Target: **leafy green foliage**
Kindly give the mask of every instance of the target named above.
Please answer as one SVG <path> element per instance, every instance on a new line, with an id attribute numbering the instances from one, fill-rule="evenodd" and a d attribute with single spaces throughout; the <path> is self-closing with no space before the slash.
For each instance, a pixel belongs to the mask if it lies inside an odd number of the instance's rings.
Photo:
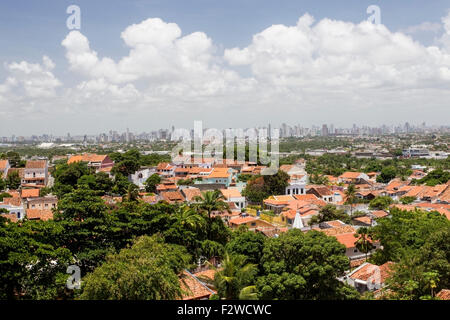
<path id="1" fill-rule="evenodd" d="M 382 183 L 388 183 L 397 176 L 397 171 L 395 167 L 393 166 L 387 166 L 389 167 L 384 167 L 381 171 L 380 175 L 378 175 L 376 181 Z"/>
<path id="2" fill-rule="evenodd" d="M 359 295 L 356 291 L 337 280 L 349 267 L 349 261 L 345 254 L 345 247 L 338 242 L 334 237 L 328 237 L 323 232 L 311 231 L 305 234 L 299 230 L 294 229 L 276 238 L 268 239 L 264 248 L 262 260 L 263 271 L 262 276 L 258 277 L 256 285 L 261 299 L 281 299 L 285 300 L 308 299 L 357 299 Z"/>
<path id="3" fill-rule="evenodd" d="M 19 188 L 21 184 L 21 180 L 18 172 L 16 171 L 11 172 L 13 173 L 9 173 L 6 179 L 6 184 L 7 188 L 14 190 L 18 189 Z"/>
<path id="4" fill-rule="evenodd" d="M 393 202 L 392 198 L 388 196 L 379 196 L 370 201 L 369 206 L 370 209 L 386 210 Z"/>
<path id="5" fill-rule="evenodd" d="M 319 212 L 319 215 L 313 216 L 310 222 L 310 224 L 314 224 L 323 222 L 336 220 L 340 220 L 346 223 L 349 223 L 351 219 L 349 215 L 346 214 L 344 210 L 339 209 L 338 210 L 336 206 L 331 204 L 327 204 L 327 205 L 321 208 Z"/>
<path id="6" fill-rule="evenodd" d="M 255 264 L 247 263 L 247 258 L 242 255 L 230 255 L 229 253 L 225 253 L 221 269 L 216 272 L 214 279 L 214 283 L 220 298 L 231 299 L 238 299 L 241 294 L 244 298 L 248 291 L 247 287 L 251 285 L 257 272 L 257 268 Z"/>
<path id="7" fill-rule="evenodd" d="M 159 175 L 155 173 L 146 180 L 145 184 L 145 188 L 147 192 L 151 192 L 155 194 L 157 185 L 160 184 L 161 180 L 160 176 Z"/>
<path id="8" fill-rule="evenodd" d="M 179 246 L 164 243 L 162 238 L 142 236 L 135 241 L 131 248 L 123 249 L 118 254 L 108 255 L 106 262 L 85 277 L 80 299 L 111 300 L 151 300 L 172 299 L 181 298 L 182 292 L 178 278 L 178 274 L 186 267 L 190 258 L 185 249 Z"/>
<path id="9" fill-rule="evenodd" d="M 288 185 L 289 175 L 283 171 L 279 170 L 276 174 L 272 175 L 256 176 L 248 181 L 246 188 L 243 191 L 243 195 L 246 196 L 249 201 L 255 203 L 261 203 L 263 200 L 272 195 L 279 195 L 285 193 L 285 189 Z"/>

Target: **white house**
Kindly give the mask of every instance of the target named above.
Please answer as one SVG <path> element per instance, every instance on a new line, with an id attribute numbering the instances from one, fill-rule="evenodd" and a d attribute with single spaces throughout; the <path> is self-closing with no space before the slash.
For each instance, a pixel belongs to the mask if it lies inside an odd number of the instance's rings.
<path id="1" fill-rule="evenodd" d="M 48 181 L 48 164 L 47 160 L 38 160 L 34 161 L 30 160 L 26 162 L 26 165 L 24 171 L 24 176 L 22 180 L 22 184 L 33 185 L 41 185 L 46 186 Z"/>
<path id="2" fill-rule="evenodd" d="M 285 194 L 288 195 L 301 195 L 306 194 L 306 184 L 300 181 L 296 180 L 292 181 L 291 181 L 289 185 L 285 188 Z"/>
<path id="3" fill-rule="evenodd" d="M 144 168 L 146 169 L 141 169 L 137 171 L 133 174 L 129 176 L 129 181 L 136 185 L 141 189 L 145 187 L 145 183 L 147 179 L 151 176 L 156 173 L 156 169 L 152 168 Z"/>
<path id="4" fill-rule="evenodd" d="M 225 199 L 226 202 L 230 203 L 234 203 L 235 205 L 238 209 L 242 209 L 246 207 L 246 198 L 241 195 L 240 191 L 236 188 L 230 188 L 226 189 L 220 189 L 220 191 L 223 195 Z"/>
<path id="5" fill-rule="evenodd" d="M 18 220 L 22 220 L 25 216 L 25 208 L 22 206 L 24 205 L 16 206 L 8 204 L 1 204 L 0 202 L 0 209 L 5 209 L 7 210 L 9 214 L 14 214 L 17 218 Z"/>
<path id="6" fill-rule="evenodd" d="M 375 291 L 380 289 L 384 286 L 386 279 L 390 276 L 391 268 L 394 262 L 388 262 L 380 266 L 375 265 L 366 262 L 348 274 L 343 280 L 356 289 L 361 293 L 368 291 Z"/>

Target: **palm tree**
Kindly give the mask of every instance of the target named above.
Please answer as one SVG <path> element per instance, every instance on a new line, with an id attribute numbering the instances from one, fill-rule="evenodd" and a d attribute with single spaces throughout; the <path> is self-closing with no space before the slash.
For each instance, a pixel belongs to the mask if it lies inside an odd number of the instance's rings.
<path id="1" fill-rule="evenodd" d="M 217 271 L 214 278 L 214 283 L 220 297 L 228 300 L 233 299 L 237 299 L 240 295 L 245 296 L 250 293 L 254 293 L 254 289 L 247 288 L 249 284 L 253 281 L 257 271 L 257 265 L 246 262 L 246 257 L 242 255 L 231 255 L 226 252 L 222 261 L 220 271 L 213 266 L 213 268 Z"/>
<path id="2" fill-rule="evenodd" d="M 204 218 L 200 215 L 193 209 L 190 207 L 186 205 L 181 205 L 183 206 L 180 206 L 176 214 L 176 218 L 178 223 L 184 228 L 192 230 L 198 230 L 204 228 L 205 224 L 205 222 Z"/>
<path id="3" fill-rule="evenodd" d="M 239 300 L 258 300 L 257 294 L 257 290 L 256 286 L 247 286 L 240 291 L 239 296 Z"/>
<path id="4" fill-rule="evenodd" d="M 350 184 L 352 185 L 349 185 L 345 194 L 346 194 L 347 198 L 347 203 L 349 203 L 351 207 L 351 211 L 350 213 L 352 217 L 353 213 L 353 205 L 355 198 L 356 193 L 356 189 L 354 184 Z"/>
<path id="5" fill-rule="evenodd" d="M 365 227 L 362 227 L 358 229 L 357 234 L 353 235 L 358 239 L 355 243 L 358 250 L 364 253 L 365 253 L 366 259 L 367 262 L 367 258 L 368 254 L 374 247 L 371 242 L 372 238 L 372 235 L 369 229 Z"/>
<path id="6" fill-rule="evenodd" d="M 202 196 L 197 196 L 193 199 L 199 202 L 195 205 L 198 210 L 204 212 L 208 214 L 208 218 L 211 218 L 211 213 L 214 211 L 221 211 L 225 210 L 229 211 L 229 205 L 223 200 L 225 199 L 220 191 L 217 190 L 213 191 L 207 191 L 202 193 Z"/>
<path id="7" fill-rule="evenodd" d="M 127 190 L 127 195 L 126 197 L 127 201 L 136 201 L 139 196 L 139 187 L 134 184 L 130 184 Z"/>

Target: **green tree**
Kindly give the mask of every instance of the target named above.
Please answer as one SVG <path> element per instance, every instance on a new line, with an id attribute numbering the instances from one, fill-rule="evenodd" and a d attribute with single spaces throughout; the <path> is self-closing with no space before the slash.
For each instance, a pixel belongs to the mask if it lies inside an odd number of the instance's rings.
<path id="1" fill-rule="evenodd" d="M 80 299 L 111 300 L 173 300 L 181 297 L 183 293 L 178 276 L 183 269 L 187 267 L 190 258 L 185 249 L 179 246 L 167 244 L 160 238 L 144 236 L 136 240 L 131 248 L 123 249 L 118 254 L 108 255 L 106 262 L 85 277 Z"/>
<path id="2" fill-rule="evenodd" d="M 340 282 L 337 278 L 342 276 L 349 267 L 349 260 L 345 255 L 345 247 L 333 237 L 328 237 L 323 232 L 311 231 L 305 234 L 296 228 L 275 238 L 267 239 L 261 263 L 263 267 L 263 274 L 256 280 L 260 299 L 281 299 L 286 300 L 309 299 L 356 299 L 360 296 L 355 290 Z"/>
<path id="3" fill-rule="evenodd" d="M 225 199 L 221 192 L 217 190 L 211 191 L 202 192 L 202 196 L 197 196 L 193 199 L 198 202 L 195 206 L 199 211 L 207 214 L 211 220 L 211 214 L 215 211 L 222 211 L 226 210 L 229 211 L 229 205 L 223 200 Z"/>
<path id="4" fill-rule="evenodd" d="M 18 189 L 19 188 L 21 184 L 21 180 L 18 172 L 16 171 L 11 172 L 13 173 L 8 174 L 6 181 L 6 184 L 7 188 L 14 190 Z"/>
<path id="5" fill-rule="evenodd" d="M 314 224 L 323 222 L 336 220 L 340 220 L 346 223 L 349 223 L 351 219 L 350 218 L 343 210 L 337 208 L 335 205 L 331 204 L 327 204 L 327 205 L 321 208 L 318 215 L 312 217 L 310 224 Z"/>
<path id="6" fill-rule="evenodd" d="M 159 175 L 155 173 L 148 178 L 145 183 L 145 188 L 147 192 L 151 192 L 155 194 L 157 185 L 161 183 L 161 179 Z"/>
<path id="7" fill-rule="evenodd" d="M 360 227 L 355 235 L 354 235 L 357 240 L 355 243 L 356 244 L 356 248 L 361 252 L 365 253 L 366 259 L 367 260 L 368 253 L 373 249 L 374 249 L 374 247 L 372 243 L 372 235 L 371 231 L 367 228 L 365 227 L 361 227 L 361 229 Z"/>
<path id="8" fill-rule="evenodd" d="M 245 230 L 245 231 L 238 230 L 233 233 L 231 240 L 227 243 L 226 248 L 227 252 L 233 254 L 244 255 L 249 263 L 258 264 L 261 260 L 263 253 L 264 246 L 266 238 L 261 233 L 257 233 Z"/>
<path id="9" fill-rule="evenodd" d="M 346 203 L 350 204 L 350 214 L 352 217 L 353 213 L 353 205 L 356 199 L 356 189 L 354 184 L 350 184 L 352 185 L 349 185 L 345 193 L 346 197 Z"/>
<path id="10" fill-rule="evenodd" d="M 243 289 L 251 285 L 257 272 L 257 268 L 256 265 L 248 263 L 246 257 L 242 255 L 231 255 L 226 252 L 224 258 L 221 263 L 221 268 L 215 274 L 214 281 L 215 287 L 217 290 L 219 297 L 223 299 L 232 300 L 238 299 Z"/>
<path id="11" fill-rule="evenodd" d="M 389 208 L 389 207 L 393 202 L 392 198 L 388 196 L 379 196 L 370 201 L 369 206 L 370 210 L 371 209 L 385 210 Z"/>
<path id="12" fill-rule="evenodd" d="M 384 167 L 381 171 L 380 175 L 378 175 L 376 181 L 382 183 L 388 183 L 393 179 L 396 177 L 397 171 L 395 167 L 393 166 L 387 166 L 389 167 Z"/>

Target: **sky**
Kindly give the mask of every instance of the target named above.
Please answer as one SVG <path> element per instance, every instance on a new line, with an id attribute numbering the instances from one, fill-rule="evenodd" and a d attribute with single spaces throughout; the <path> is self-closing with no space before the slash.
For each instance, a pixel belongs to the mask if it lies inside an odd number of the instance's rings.
<path id="1" fill-rule="evenodd" d="M 328 124 L 349 128 L 353 123 L 374 126 L 382 124 L 419 123 L 449 125 L 450 83 L 450 2 L 440 0 L 428 1 L 380 0 L 312 1 L 290 0 L 133 0 L 123 1 L 9 0 L 0 2 L 0 136 L 25 135 L 49 133 L 57 135 L 107 132 L 111 130 L 141 132 L 170 127 L 192 128 L 194 120 L 203 120 L 203 127 L 240 128 L 284 123 L 306 126 Z M 77 5 L 81 12 L 81 29 L 68 30 L 66 22 L 70 15 L 66 11 L 70 5 Z M 369 21 L 367 8 L 372 5 L 380 7 L 380 24 Z"/>

